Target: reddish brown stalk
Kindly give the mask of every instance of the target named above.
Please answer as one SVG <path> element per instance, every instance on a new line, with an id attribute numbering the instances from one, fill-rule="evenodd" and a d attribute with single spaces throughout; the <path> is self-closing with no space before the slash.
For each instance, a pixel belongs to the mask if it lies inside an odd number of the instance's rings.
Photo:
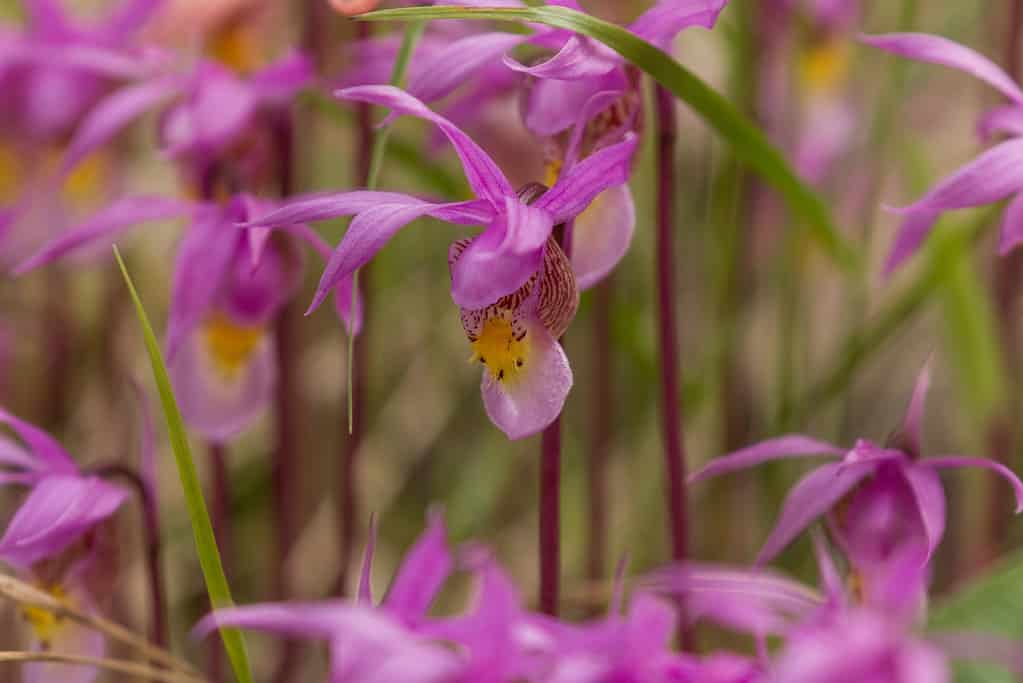
<path id="1" fill-rule="evenodd" d="M 46 348 L 46 377 L 44 399 L 43 422 L 50 431 L 58 431 L 66 421 L 69 407 L 69 391 L 71 383 L 72 358 L 71 353 L 74 328 L 69 305 L 69 289 L 67 273 L 59 265 L 50 268 L 47 274 L 44 312 Z"/>
<path id="2" fill-rule="evenodd" d="M 559 607 L 560 567 L 560 480 L 561 458 L 561 418 L 559 417 L 543 431 L 541 443 L 539 523 L 539 540 L 540 582 L 539 607 L 541 612 L 551 615 L 557 615 Z"/>
<path id="3" fill-rule="evenodd" d="M 611 336 L 611 312 L 613 296 L 613 282 L 610 276 L 595 289 L 593 332 L 593 365 L 594 389 L 592 442 L 590 451 L 588 473 L 588 508 L 587 575 L 590 580 L 596 582 L 604 579 L 606 570 L 608 534 L 607 505 L 608 492 L 607 469 L 612 436 L 612 425 L 614 417 L 613 402 Z"/>

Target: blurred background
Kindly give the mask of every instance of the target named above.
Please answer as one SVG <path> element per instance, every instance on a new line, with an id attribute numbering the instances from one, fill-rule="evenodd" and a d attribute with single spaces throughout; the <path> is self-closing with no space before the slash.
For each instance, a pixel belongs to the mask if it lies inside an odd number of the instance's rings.
<path id="1" fill-rule="evenodd" d="M 758 121 L 832 206 L 841 232 L 865 254 L 863 271 L 843 272 L 695 115 L 680 106 L 678 258 L 686 459 L 691 472 L 715 456 L 770 436 L 796 431 L 850 446 L 858 436 L 881 442 L 899 425 L 917 373 L 931 357 L 935 378 L 925 420 L 926 452 L 989 455 L 1017 465 L 1017 346 L 1006 342 L 1006 321 L 1019 319 L 1018 301 L 998 299 L 994 240 L 999 213 L 986 209 L 950 214 L 930 247 L 888 281 L 880 271 L 899 221 L 881 206 L 909 204 L 931 184 L 983 150 L 974 122 L 998 97 L 979 81 L 941 67 L 917 65 L 856 43 L 856 34 L 909 30 L 936 33 L 964 43 L 1004 64 L 1010 2 L 851 2 L 841 20 L 812 3 L 733 0 L 714 31 L 686 30 L 675 45 L 679 60 Z M 425 219 L 393 240 L 376 258 L 367 288 L 366 391 L 359 477 L 361 547 L 372 512 L 380 525 L 374 574 L 381 591 L 433 505 L 442 509 L 455 542 L 476 539 L 492 547 L 528 597 L 536 593 L 538 437 L 512 443 L 488 421 L 479 398 L 480 370 L 466 361 L 470 354 L 449 290 L 446 256 L 449 243 L 466 232 Z M 590 614 L 607 600 L 607 578 L 623 556 L 635 575 L 668 561 L 658 400 L 660 368 L 655 322 L 652 135 L 645 135 L 632 183 L 639 219 L 631 251 L 606 283 L 586 293 L 565 341 L 576 379 L 565 410 L 562 530 L 566 614 Z M 105 250 L 79 263 L 65 263 L 0 283 L 0 404 L 54 432 L 82 464 L 137 460 L 141 418 L 132 379 L 151 389 L 150 372 L 127 293 Z M 345 334 L 327 306 L 296 325 L 298 480 L 293 504 L 299 529 L 287 564 L 296 598 L 318 599 L 330 594 L 338 573 L 339 522 L 334 504 L 347 437 Z M 169 0 L 143 33 L 143 41 L 194 54 L 215 43 L 227 58 L 268 60 L 299 43 L 306 18 L 301 2 Z M 750 563 L 772 526 L 784 494 L 804 466 L 786 462 L 700 485 L 690 491 L 692 555 L 702 561 Z M 273 421 L 268 416 L 228 447 L 234 554 L 226 569 L 238 602 L 265 600 L 270 580 Z M 960 472 L 949 478 L 950 528 L 936 564 L 935 595 L 945 594 L 1020 542 L 1008 489 L 983 474 Z M 176 168 L 155 150 L 151 115 L 78 171 L 65 187 L 66 227 L 125 193 L 183 194 Z M 351 108 L 306 91 L 295 104 L 298 184 L 303 191 L 352 188 L 357 129 Z M 181 638 L 205 609 L 205 595 L 174 465 L 157 411 L 159 490 L 174 633 Z M 470 196 L 456 159 L 420 121 L 397 122 L 380 188 L 459 200 Z M 179 222 L 151 223 L 118 239 L 157 331 L 164 327 Z M 517 185 L 543 177 L 544 148 L 522 127 L 516 96 L 497 100 L 471 131 Z M 136 513 L 121 511 L 123 580 L 115 608 L 129 623 L 144 624 L 146 599 Z M 342 82 L 353 63 L 354 23 L 324 10 L 324 82 Z M 0 203 L 14 203 L 36 177 L 12 152 L 18 131 L 0 129 Z M 600 558 L 591 558 L 591 459 L 606 458 L 606 536 Z M 62 229 L 41 212 L 3 260 L 14 263 Z M 624 24 L 640 14 L 646 2 L 583 2 L 593 13 Z M 814 567 L 804 539 L 783 554 L 780 566 L 812 581 Z M 297 307 L 304 310 L 319 276 L 319 261 L 311 257 Z M 0 0 L 3 25 L 16 27 L 24 15 L 18 1 Z M 110 5 L 66 0 L 68 10 L 88 18 Z M 204 476 L 211 477 L 206 444 L 196 438 L 193 451 Z M 36 150 L 33 161 L 42 167 L 60 154 L 58 137 L 52 150 Z M 258 666 L 271 667 L 274 649 L 253 647 Z M 344 223 L 317 226 L 336 245 Z M 3 490 L 0 499 L 10 507 L 18 497 Z M 401 27 L 374 23 L 378 35 Z"/>

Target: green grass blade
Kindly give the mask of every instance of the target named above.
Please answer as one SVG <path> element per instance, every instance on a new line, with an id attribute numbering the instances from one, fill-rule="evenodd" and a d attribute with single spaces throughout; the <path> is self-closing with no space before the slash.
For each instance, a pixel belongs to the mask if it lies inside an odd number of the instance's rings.
<path id="1" fill-rule="evenodd" d="M 192 458 L 184 424 L 172 389 L 160 348 L 136 289 L 118 250 L 115 245 L 114 253 L 131 296 L 142 331 L 147 352 L 149 356 L 182 486 L 191 523 L 199 559 L 211 604 L 215 608 L 230 607 L 233 603 L 194 462 Z M 237 681 L 241 683 L 252 683 L 253 679 L 244 640 L 238 629 L 221 629 L 221 635 Z"/>
<path id="2" fill-rule="evenodd" d="M 436 6 L 383 10 L 361 15 L 360 19 L 377 21 L 408 19 L 481 19 L 539 23 L 576 32 L 602 42 L 654 78 L 695 111 L 732 146 L 736 157 L 758 173 L 784 197 L 792 213 L 805 221 L 814 236 L 839 264 L 849 269 L 860 266 L 858 252 L 836 229 L 829 210 L 820 197 L 802 181 L 780 152 L 769 142 L 763 131 L 747 119 L 725 98 L 663 51 L 619 26 L 564 7 L 502 8 L 488 9 Z"/>

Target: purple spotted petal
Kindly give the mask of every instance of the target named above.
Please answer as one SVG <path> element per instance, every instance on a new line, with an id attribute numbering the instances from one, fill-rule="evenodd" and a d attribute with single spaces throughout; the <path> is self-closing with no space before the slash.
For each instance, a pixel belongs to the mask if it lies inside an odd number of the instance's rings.
<path id="1" fill-rule="evenodd" d="M 938 183 L 932 190 L 914 204 L 897 212 L 910 213 L 948 210 L 979 206 L 997 201 L 1023 190 L 1023 139 L 1013 139 L 995 146 Z"/>
<path id="2" fill-rule="evenodd" d="M 1014 104 L 996 107 L 985 114 L 980 120 L 977 127 L 979 136 L 986 142 L 990 142 L 993 137 L 999 134 L 1006 134 L 1012 136 L 1018 136 L 1023 135 L 1023 106 Z"/>
<path id="3" fill-rule="evenodd" d="M 526 66 L 506 56 L 503 62 L 511 69 L 541 79 L 568 81 L 604 75 L 621 64 L 621 57 L 601 44 L 579 35 L 572 35 L 557 53 L 549 59 L 532 66 Z"/>
<path id="4" fill-rule="evenodd" d="M 78 226 L 72 228 L 15 268 L 14 273 L 19 275 L 62 258 L 68 254 L 82 248 L 96 246 L 97 242 L 110 242 L 124 231 L 141 223 L 176 218 L 188 214 L 197 207 L 193 202 L 159 197 L 129 197 L 116 201 Z"/>
<path id="5" fill-rule="evenodd" d="M 525 438 L 541 431 L 552 423 L 560 414 L 573 382 L 572 372 L 563 349 L 540 322 L 534 319 L 527 322 L 528 357 L 518 376 L 510 381 L 498 382 L 485 371 L 481 386 L 486 411 L 494 424 L 513 440 Z"/>
<path id="6" fill-rule="evenodd" d="M 579 290 L 586 290 L 601 281 L 620 261 L 628 250 L 634 233 L 636 217 L 632 194 L 628 185 L 622 185 L 603 191 L 575 220 L 572 232 L 572 253 L 570 258 Z"/>
<path id="7" fill-rule="evenodd" d="M 478 196 L 491 202 L 495 207 L 503 205 L 504 197 L 516 195 L 508 180 L 487 153 L 465 133 L 450 121 L 432 111 L 416 98 L 393 86 L 364 86 L 344 89 L 336 93 L 339 97 L 350 100 L 368 102 L 391 109 L 394 113 L 414 116 L 431 122 L 438 126 L 451 142 L 460 158 L 469 183 Z"/>
<path id="8" fill-rule="evenodd" d="M 757 557 L 757 564 L 762 565 L 775 557 L 816 519 L 828 511 L 860 482 L 874 471 L 876 465 L 872 462 L 846 463 L 828 463 L 809 473 L 791 489 L 785 501 L 778 521 Z"/>
<path id="9" fill-rule="evenodd" d="M 201 324 L 182 342 L 168 362 L 168 371 L 183 418 L 188 427 L 212 442 L 226 443 L 253 424 L 265 411 L 271 400 L 278 376 L 272 336 L 264 333 L 248 355 L 237 368 L 226 367 L 214 354 L 206 329 Z"/>
<path id="10" fill-rule="evenodd" d="M 55 475 L 42 478 L 32 489 L 11 520 L 0 542 L 0 559 L 18 568 L 26 568 L 38 561 L 55 555 L 65 549 L 98 523 L 111 516 L 128 497 L 126 491 L 99 478 L 68 475 Z"/>
<path id="11" fill-rule="evenodd" d="M 476 72 L 492 62 L 512 48 L 526 41 L 530 37 L 526 35 L 503 33 L 483 33 L 468 36 L 451 42 L 421 61 L 413 60 L 407 91 L 414 97 L 424 102 L 433 102 L 446 96 L 463 84 Z"/>
<path id="12" fill-rule="evenodd" d="M 331 291 L 345 278 L 349 278 L 354 271 L 369 261 L 399 230 L 418 218 L 429 215 L 443 220 L 459 223 L 474 222 L 476 218 L 483 217 L 477 202 L 466 202 L 446 204 L 435 204 L 403 195 L 395 195 L 394 199 L 379 202 L 359 213 L 351 223 L 344 237 L 328 262 L 320 281 L 309 312 L 317 308 Z M 345 200 L 340 196 L 335 199 L 334 207 L 342 205 Z M 361 205 L 362 197 L 357 197 L 355 202 Z"/>
<path id="13" fill-rule="evenodd" d="M 145 113 L 156 108 L 182 93 L 184 83 L 180 77 L 174 76 L 159 79 L 127 87 L 112 94 L 95 106 L 81 123 L 68 146 L 59 168 L 58 177 L 63 179 L 83 160 L 93 152 L 109 142 L 118 132 Z"/>
<path id="14" fill-rule="evenodd" d="M 630 26 L 630 31 L 665 50 L 669 49 L 675 36 L 684 29 L 695 26 L 711 29 L 716 23 L 719 15 L 727 5 L 727 0 L 659 0 L 654 6 L 643 14 Z"/>
<path id="15" fill-rule="evenodd" d="M 998 474 L 1010 484 L 1014 492 L 1016 503 L 1015 510 L 1017 514 L 1023 511 L 1023 483 L 1011 469 L 997 462 L 988 459 L 965 456 L 940 456 L 927 458 L 921 461 L 921 464 L 938 469 L 947 468 L 978 467 L 990 470 Z"/>
<path id="16" fill-rule="evenodd" d="M 883 268 L 883 276 L 888 277 L 916 252 L 933 228 L 941 212 L 937 211 L 919 211 L 908 214 L 904 219 Z"/>
<path id="17" fill-rule="evenodd" d="M 940 543 L 945 530 L 946 520 L 946 503 L 944 491 L 940 479 L 935 471 L 929 467 L 916 465 L 902 468 L 902 473 L 906 480 L 917 506 L 927 541 L 927 553 L 924 561 L 928 560 Z"/>
<path id="18" fill-rule="evenodd" d="M 1015 249 L 1023 240 L 1023 192 L 1014 198 L 1008 205 L 1005 211 L 999 239 L 999 254 L 1003 256 Z"/>
<path id="19" fill-rule="evenodd" d="M 624 141 L 600 150 L 584 159 L 562 175 L 554 186 L 534 203 L 535 207 L 545 210 L 553 216 L 555 224 L 577 217 L 603 190 L 626 183 L 631 175 L 631 160 L 637 146 L 638 138 L 634 133 L 628 133 Z"/>
<path id="20" fill-rule="evenodd" d="M 842 456 L 845 450 L 831 444 L 801 435 L 788 435 L 767 440 L 714 459 L 700 470 L 689 476 L 688 483 L 693 484 L 702 480 L 750 468 L 763 463 L 781 459 L 811 456 Z"/>
<path id="21" fill-rule="evenodd" d="M 453 569 L 453 562 L 447 543 L 447 534 L 442 516 L 438 513 L 431 513 L 426 529 L 407 554 L 382 604 L 388 611 L 407 623 L 415 623 L 421 619 Z"/>
<path id="22" fill-rule="evenodd" d="M 1012 101 L 1023 104 L 1023 92 L 1010 76 L 992 61 L 971 49 L 953 41 L 938 36 L 916 33 L 895 33 L 875 36 L 861 36 L 860 41 L 886 51 L 912 59 L 946 66 L 964 71 L 988 83 L 1000 91 Z"/>
<path id="23" fill-rule="evenodd" d="M 923 436 L 922 429 L 926 398 L 931 384 L 931 376 L 930 361 L 928 361 L 920 371 L 909 403 L 902 428 L 904 436 L 909 440 L 909 446 L 912 454 L 917 455 L 922 453 Z"/>
<path id="24" fill-rule="evenodd" d="M 46 471 L 58 474 L 77 475 L 78 469 L 68 453 L 54 438 L 40 429 L 20 419 L 0 408 L 0 423 L 7 425 L 12 428 L 19 437 L 28 447 L 33 457 L 41 461 Z"/>

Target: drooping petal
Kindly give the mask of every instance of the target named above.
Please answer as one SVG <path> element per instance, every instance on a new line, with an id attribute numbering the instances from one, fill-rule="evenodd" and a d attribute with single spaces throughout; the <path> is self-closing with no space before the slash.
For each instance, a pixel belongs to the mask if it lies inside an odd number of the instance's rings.
<path id="1" fill-rule="evenodd" d="M 502 33 L 484 33 L 470 35 L 449 43 L 422 61 L 413 61 L 407 91 L 422 102 L 433 102 L 446 96 L 463 84 L 476 72 L 512 48 L 528 40 L 528 35 Z"/>
<path id="2" fill-rule="evenodd" d="M 689 476 L 688 483 L 693 484 L 705 479 L 746 469 L 763 463 L 781 459 L 811 456 L 841 456 L 845 450 L 826 442 L 820 441 L 807 436 L 797 434 L 778 437 L 755 444 L 714 459 L 700 470 Z"/>
<path id="3" fill-rule="evenodd" d="M 14 268 L 14 275 L 20 275 L 41 266 L 60 259 L 77 249 L 94 246 L 101 241 L 111 242 L 113 238 L 129 228 L 144 222 L 166 220 L 187 215 L 197 206 L 189 201 L 150 196 L 124 198 L 116 201 L 77 227 L 72 228 L 38 252 Z"/>
<path id="4" fill-rule="evenodd" d="M 941 212 L 937 211 L 917 211 L 909 214 L 904 219 L 883 268 L 883 276 L 888 277 L 916 252 L 933 228 Z"/>
<path id="5" fill-rule="evenodd" d="M 387 593 L 382 606 L 405 622 L 414 623 L 422 618 L 453 569 L 453 562 L 447 543 L 447 534 L 442 516 L 438 513 L 430 513 L 428 526 L 407 554 Z"/>
<path id="6" fill-rule="evenodd" d="M 1023 190 L 1023 139 L 1013 139 L 995 146 L 941 181 L 921 199 L 904 209 L 898 209 L 899 214 L 948 210 L 980 206 L 998 201 Z"/>
<path id="7" fill-rule="evenodd" d="M 585 290 L 601 281 L 620 261 L 628 250 L 633 236 L 636 222 L 635 208 L 631 191 L 628 185 L 621 185 L 604 191 L 576 218 L 573 227 L 571 262 L 580 290 Z"/>
<path id="8" fill-rule="evenodd" d="M 927 547 L 924 562 L 928 561 L 940 543 L 945 530 L 946 520 L 946 503 L 944 491 L 940 479 L 935 470 L 925 466 L 911 465 L 901 470 L 908 484 L 916 504 L 926 537 Z"/>
<path id="9" fill-rule="evenodd" d="M 504 64 L 513 70 L 530 75 L 536 78 L 568 81 L 604 75 L 614 69 L 622 63 L 622 57 L 601 44 L 579 35 L 572 35 L 555 55 L 547 60 L 531 66 L 524 65 L 507 56 L 504 59 Z"/>
<path id="10" fill-rule="evenodd" d="M 181 93 L 185 84 L 179 76 L 162 78 L 127 87 L 112 94 L 95 106 L 81 123 L 68 146 L 56 176 L 63 179 L 83 160 L 96 150 L 104 145 L 126 126 L 145 113 L 162 105 Z"/>
<path id="11" fill-rule="evenodd" d="M 28 447 L 33 457 L 39 459 L 45 465 L 45 469 L 53 473 L 73 475 L 77 473 L 78 469 L 68 453 L 55 439 L 42 430 L 20 419 L 0 407 L 0 423 L 10 426 Z"/>
<path id="12" fill-rule="evenodd" d="M 999 255 L 1004 256 L 1020 245 L 1023 240 L 1023 192 L 1014 198 L 1008 205 L 1005 211 L 999 239 Z"/>
<path id="13" fill-rule="evenodd" d="M 996 107 L 986 113 L 980 120 L 977 126 L 978 134 L 985 142 L 989 142 L 995 135 L 1004 134 L 1015 136 L 1023 135 L 1023 106 L 1015 104 Z"/>
<path id="14" fill-rule="evenodd" d="M 939 36 L 916 33 L 894 33 L 885 35 L 861 36 L 860 41 L 886 51 L 912 59 L 946 66 L 966 72 L 990 84 L 1016 103 L 1023 104 L 1023 92 L 1010 76 L 992 61 L 968 47 Z"/>
<path id="15" fill-rule="evenodd" d="M 907 409 L 902 428 L 902 432 L 907 439 L 911 455 L 918 456 L 922 453 L 923 436 L 922 428 L 926 397 L 931 383 L 931 365 L 929 360 L 924 365 L 919 374 Z"/>
<path id="16" fill-rule="evenodd" d="M 452 298 L 456 304 L 463 308 L 472 310 L 485 308 L 503 297 L 520 289 L 539 269 L 543 258 L 543 248 L 518 254 L 500 249 L 508 231 L 509 214 L 502 213 L 481 235 L 471 241 L 456 261 L 451 263 Z M 550 214 L 545 214 L 544 223 L 551 226 Z"/>
<path id="17" fill-rule="evenodd" d="M 871 462 L 849 463 L 842 462 L 826 464 L 809 473 L 792 488 L 787 496 L 775 527 L 758 555 L 756 563 L 761 566 L 775 557 L 816 519 L 828 511 L 860 482 L 874 471 L 875 463 Z"/>
<path id="18" fill-rule="evenodd" d="M 113 514 L 128 496 L 126 491 L 99 478 L 64 475 L 43 477 L 33 488 L 15 514 L 0 541 L 0 559 L 18 568 L 26 568 L 38 561 L 61 552 L 87 531 Z"/>
<path id="19" fill-rule="evenodd" d="M 273 338 L 262 329 L 235 327 L 229 320 L 213 319 L 198 327 L 182 342 L 174 356 L 168 361 L 168 372 L 184 419 L 189 428 L 216 443 L 225 443 L 247 428 L 263 414 L 270 402 L 277 379 L 277 371 Z"/>
<path id="20" fill-rule="evenodd" d="M 416 98 L 393 86 L 362 86 L 340 90 L 337 95 L 344 99 L 367 102 L 389 108 L 396 114 L 410 115 L 432 122 L 440 128 L 451 142 L 462 163 L 468 182 L 478 196 L 491 202 L 495 207 L 502 206 L 505 197 L 516 195 L 507 179 L 489 155 L 465 133 L 449 120 L 432 111 Z"/>
<path id="21" fill-rule="evenodd" d="M 498 381 L 485 372 L 481 386 L 484 403 L 489 417 L 510 439 L 517 440 L 536 434 L 551 424 L 560 413 L 573 383 L 572 372 L 566 355 L 560 344 L 537 319 L 526 320 L 526 331 L 529 348 L 528 357 L 515 378 Z"/>
<path id="22" fill-rule="evenodd" d="M 1023 483 L 1013 471 L 1004 465 L 995 461 L 983 458 L 964 456 L 939 456 L 923 459 L 920 464 L 938 469 L 949 468 L 976 467 L 990 470 L 998 474 L 1010 484 L 1014 492 L 1016 503 L 1015 510 L 1017 514 L 1023 511 Z"/>
<path id="23" fill-rule="evenodd" d="M 546 211 L 526 204 L 515 197 L 505 197 L 505 211 L 508 227 L 498 251 L 503 254 L 522 255 L 530 253 L 539 249 L 545 244 L 550 236 L 553 225 L 553 219 Z"/>
<path id="24" fill-rule="evenodd" d="M 534 203 L 535 207 L 546 211 L 553 216 L 555 225 L 578 216 L 603 190 L 626 183 L 631 175 L 631 160 L 638 142 L 638 137 L 633 133 L 628 133 L 624 141 L 607 147 L 587 157 L 562 175 L 554 186 Z"/>
<path id="25" fill-rule="evenodd" d="M 720 14 L 727 4 L 727 0 L 659 0 L 654 6 L 643 14 L 629 27 L 631 32 L 668 51 L 675 36 L 683 30 L 693 26 L 700 26 L 707 29 L 713 28 Z"/>
<path id="26" fill-rule="evenodd" d="M 344 237 L 332 255 L 322 275 L 313 301 L 309 308 L 309 312 L 317 308 L 331 291 L 345 278 L 349 278 L 354 271 L 369 261 L 399 230 L 418 218 L 429 215 L 447 221 L 459 222 L 479 216 L 479 205 L 475 203 L 434 204 L 410 197 L 399 195 L 393 200 L 378 203 L 360 212 L 351 223 Z"/>
<path id="27" fill-rule="evenodd" d="M 194 637 L 202 638 L 221 628 L 230 627 L 263 631 L 301 638 L 329 639 L 340 622 L 344 620 L 343 614 L 352 608 L 342 601 L 324 601 L 318 602 L 268 603 L 218 609 L 202 619 L 193 630 Z"/>

